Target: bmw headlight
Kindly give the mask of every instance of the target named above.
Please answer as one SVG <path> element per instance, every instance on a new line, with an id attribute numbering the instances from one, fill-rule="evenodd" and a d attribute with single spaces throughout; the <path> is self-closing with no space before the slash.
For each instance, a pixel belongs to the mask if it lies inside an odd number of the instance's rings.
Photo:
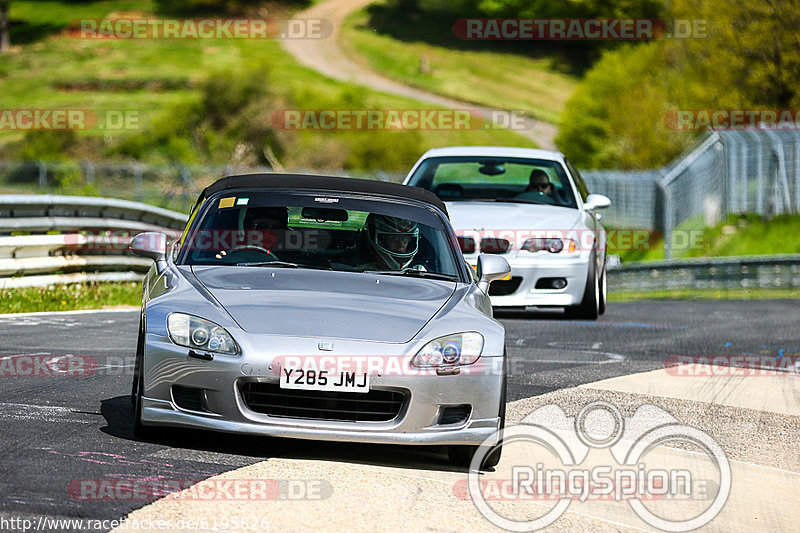
<path id="1" fill-rule="evenodd" d="M 566 253 L 576 253 L 578 250 L 578 245 L 573 239 L 549 238 L 530 238 L 525 241 L 522 246 L 522 249 L 532 252 L 543 251 L 547 251 L 551 253 L 560 253 L 563 251 Z"/>
<path id="2" fill-rule="evenodd" d="M 178 345 L 193 349 L 230 355 L 235 355 L 239 353 L 239 347 L 230 334 L 223 327 L 204 319 L 181 313 L 171 313 L 167 319 L 167 329 L 172 342 Z"/>
<path id="3" fill-rule="evenodd" d="M 465 332 L 435 339 L 426 344 L 412 359 L 412 364 L 417 367 L 463 366 L 472 364 L 480 357 L 484 343 L 484 339 L 482 335 L 476 332 Z"/>

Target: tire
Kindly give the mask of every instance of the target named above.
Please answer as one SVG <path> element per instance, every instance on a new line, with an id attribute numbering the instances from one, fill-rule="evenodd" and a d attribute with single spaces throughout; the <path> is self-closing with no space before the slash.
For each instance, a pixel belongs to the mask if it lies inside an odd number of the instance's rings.
<path id="1" fill-rule="evenodd" d="M 598 308 L 599 315 L 603 315 L 606 311 L 607 293 L 606 265 L 604 263 L 600 280 L 600 299 L 599 303 Z"/>
<path id="2" fill-rule="evenodd" d="M 450 463 L 456 466 L 470 467 L 473 457 L 481 447 L 480 446 L 458 445 L 452 445 L 448 447 L 448 456 Z M 485 457 L 480 469 L 482 471 L 495 467 L 499 462 L 502 454 L 502 442 L 492 448 Z M 500 424 L 499 428 L 502 432 L 505 426 L 506 403 L 507 380 L 505 359 L 504 363 L 502 387 L 499 412 Z M 503 357 L 507 358 L 505 352 Z"/>
<path id="3" fill-rule="evenodd" d="M 140 326 L 138 334 L 134 368 L 130 398 L 131 406 L 136 407 L 138 386 L 139 386 L 138 379 L 141 363 L 139 362 L 143 359 L 144 347 L 144 339 L 143 320 L 140 319 Z"/>
<path id="4" fill-rule="evenodd" d="M 131 401 L 133 406 L 134 422 L 133 432 L 136 439 L 147 439 L 153 436 L 153 428 L 143 425 L 142 420 L 143 375 L 144 339 L 144 331 L 142 326 L 140 326 L 139 337 L 137 344 L 137 350 L 132 388 Z"/>
<path id="5" fill-rule="evenodd" d="M 591 258 L 587 274 L 587 280 L 583 298 L 581 304 L 565 308 L 565 316 L 569 318 L 596 320 L 600 313 L 600 282 L 599 277 L 596 272 L 596 257 L 593 251 Z"/>

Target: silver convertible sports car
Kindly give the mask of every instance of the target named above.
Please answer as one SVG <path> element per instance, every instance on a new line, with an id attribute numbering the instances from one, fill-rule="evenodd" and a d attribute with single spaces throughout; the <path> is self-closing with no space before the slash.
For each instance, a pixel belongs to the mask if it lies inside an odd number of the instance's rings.
<path id="1" fill-rule="evenodd" d="M 427 152 L 416 162 L 404 183 L 430 190 L 445 202 L 463 252 L 468 261 L 476 267 L 479 254 L 494 254 L 507 258 L 512 268 L 510 277 L 493 283 L 489 293 L 494 307 L 564 307 L 568 317 L 595 319 L 606 310 L 606 234 L 596 210 L 610 206 L 608 197 L 590 193 L 578 171 L 560 153 L 533 149 L 470 146 L 434 149 Z"/>
<path id="2" fill-rule="evenodd" d="M 503 424 L 505 412 L 505 374 L 504 327 L 494 320 L 487 292 L 491 281 L 508 275 L 509 265 L 500 256 L 479 256 L 476 274 L 463 259 L 443 201 L 425 189 L 374 181 L 315 176 L 262 174 L 227 177 L 204 189 L 180 238 L 171 243 L 163 233 L 139 233 L 130 244 L 133 251 L 156 261 L 145 278 L 132 398 L 135 408 L 135 429 L 139 436 L 167 426 L 308 439 L 448 446 L 451 461 L 468 465 L 476 451 L 487 452 L 483 467 L 494 466 L 501 450 L 491 439 Z"/>

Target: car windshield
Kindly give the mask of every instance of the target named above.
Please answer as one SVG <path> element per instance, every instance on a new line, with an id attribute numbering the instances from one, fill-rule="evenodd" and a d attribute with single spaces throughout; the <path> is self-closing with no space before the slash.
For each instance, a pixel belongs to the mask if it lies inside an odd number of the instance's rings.
<path id="1" fill-rule="evenodd" d="M 417 169 L 407 184 L 428 189 L 445 201 L 485 201 L 544 204 L 573 208 L 577 207 L 571 184 L 561 163 L 556 161 L 516 158 L 476 157 L 444 157 L 427 159 Z"/>
<path id="2" fill-rule="evenodd" d="M 405 203 L 359 199 L 257 191 L 232 191 L 209 199 L 204 204 L 198 217 L 181 242 L 178 263 L 193 265 L 221 265 L 247 267 L 287 268 L 305 268 L 459 280 L 457 240 L 431 209 Z"/>

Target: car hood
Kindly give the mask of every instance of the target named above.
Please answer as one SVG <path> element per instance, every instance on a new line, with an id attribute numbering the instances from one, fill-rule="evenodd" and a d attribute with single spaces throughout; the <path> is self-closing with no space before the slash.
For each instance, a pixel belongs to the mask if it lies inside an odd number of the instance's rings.
<path id="1" fill-rule="evenodd" d="M 581 218 L 581 211 L 577 209 L 546 205 L 523 203 L 489 202 L 470 202 L 450 202 L 446 203 L 452 225 L 456 233 L 489 230 L 559 230 L 566 231 L 574 229 L 579 225 Z"/>
<path id="2" fill-rule="evenodd" d="M 455 292 L 456 282 L 354 273 L 282 268 L 256 267 L 192 266 L 193 274 L 245 331 L 258 334 L 354 339 L 396 343 L 409 342 L 437 312 Z"/>

